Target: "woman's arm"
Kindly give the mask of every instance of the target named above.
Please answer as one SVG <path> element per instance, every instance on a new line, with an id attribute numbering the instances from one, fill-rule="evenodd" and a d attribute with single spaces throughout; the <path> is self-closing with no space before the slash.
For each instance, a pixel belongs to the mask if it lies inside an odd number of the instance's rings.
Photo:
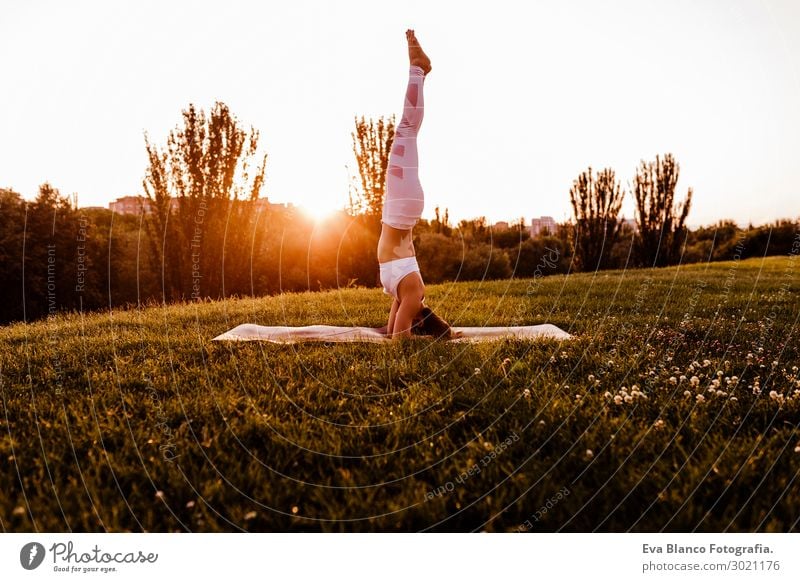
<path id="1" fill-rule="evenodd" d="M 421 306 L 421 301 L 410 298 L 406 298 L 399 304 L 392 332 L 392 338 L 408 338 L 412 337 L 411 329 L 414 317 L 420 312 Z"/>
<path id="2" fill-rule="evenodd" d="M 399 302 L 392 328 L 392 338 L 404 337 L 407 338 L 411 337 L 411 330 L 413 319 L 420 312 L 425 294 L 425 288 L 420 275 L 416 272 L 412 272 L 401 280 L 398 285 L 398 296 L 401 298 Z"/>
<path id="3" fill-rule="evenodd" d="M 394 326 L 396 319 L 397 311 L 399 307 L 399 301 L 396 299 L 394 299 L 391 307 L 388 321 L 386 334 L 389 338 L 393 337 Z"/>

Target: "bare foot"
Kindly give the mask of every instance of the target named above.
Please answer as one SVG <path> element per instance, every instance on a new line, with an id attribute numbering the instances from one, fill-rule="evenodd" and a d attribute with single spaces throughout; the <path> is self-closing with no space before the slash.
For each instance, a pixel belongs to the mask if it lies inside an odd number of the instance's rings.
<path id="1" fill-rule="evenodd" d="M 425 75 L 429 73 L 432 68 L 430 60 L 423 51 L 417 39 L 416 38 L 413 30 L 409 29 L 406 32 L 409 54 L 410 65 L 414 66 L 418 66 L 422 68 Z"/>

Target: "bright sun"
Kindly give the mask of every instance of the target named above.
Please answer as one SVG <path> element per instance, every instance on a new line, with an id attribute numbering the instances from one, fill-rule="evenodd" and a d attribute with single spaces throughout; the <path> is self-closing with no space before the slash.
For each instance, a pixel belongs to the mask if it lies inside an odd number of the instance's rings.
<path id="1" fill-rule="evenodd" d="M 302 211 L 316 222 L 321 222 L 331 217 L 338 209 L 318 204 L 306 204 L 301 206 Z"/>

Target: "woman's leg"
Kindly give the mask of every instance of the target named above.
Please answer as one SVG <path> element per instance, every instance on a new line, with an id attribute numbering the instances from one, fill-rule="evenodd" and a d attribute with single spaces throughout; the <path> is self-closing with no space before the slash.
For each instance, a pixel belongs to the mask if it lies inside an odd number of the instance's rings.
<path id="1" fill-rule="evenodd" d="M 418 161 L 417 138 L 424 115 L 424 98 L 423 91 L 425 75 L 431 70 L 430 61 L 421 48 L 412 29 L 406 32 L 409 54 L 409 77 L 406 90 L 402 117 L 396 129 L 388 163 L 382 221 L 389 226 L 402 230 L 410 229 L 418 222 L 424 207 L 424 194 L 418 177 Z"/>
<path id="2" fill-rule="evenodd" d="M 388 163 L 382 221 L 392 227 L 403 230 L 412 228 L 419 219 L 424 207 L 424 194 L 419 180 L 417 138 L 424 115 L 424 99 L 423 95 L 424 73 L 422 67 L 410 66 L 402 118 L 396 128 Z"/>

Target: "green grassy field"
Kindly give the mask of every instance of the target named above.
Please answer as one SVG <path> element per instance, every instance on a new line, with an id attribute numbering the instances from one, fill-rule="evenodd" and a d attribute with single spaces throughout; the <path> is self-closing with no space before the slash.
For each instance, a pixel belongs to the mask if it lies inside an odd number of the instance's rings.
<path id="1" fill-rule="evenodd" d="M 800 411 L 799 336 L 800 259 L 782 257 L 672 268 L 430 286 L 428 303 L 456 326 L 553 323 L 577 336 L 569 342 L 503 340 L 479 345 L 416 340 L 395 344 L 307 344 L 211 343 L 210 338 L 242 322 L 282 325 L 384 325 L 389 301 L 378 289 L 359 289 L 178 305 L 91 315 L 71 314 L 0 329 L 0 525 L 3 531 L 416 531 L 791 531 L 799 528 Z"/>

